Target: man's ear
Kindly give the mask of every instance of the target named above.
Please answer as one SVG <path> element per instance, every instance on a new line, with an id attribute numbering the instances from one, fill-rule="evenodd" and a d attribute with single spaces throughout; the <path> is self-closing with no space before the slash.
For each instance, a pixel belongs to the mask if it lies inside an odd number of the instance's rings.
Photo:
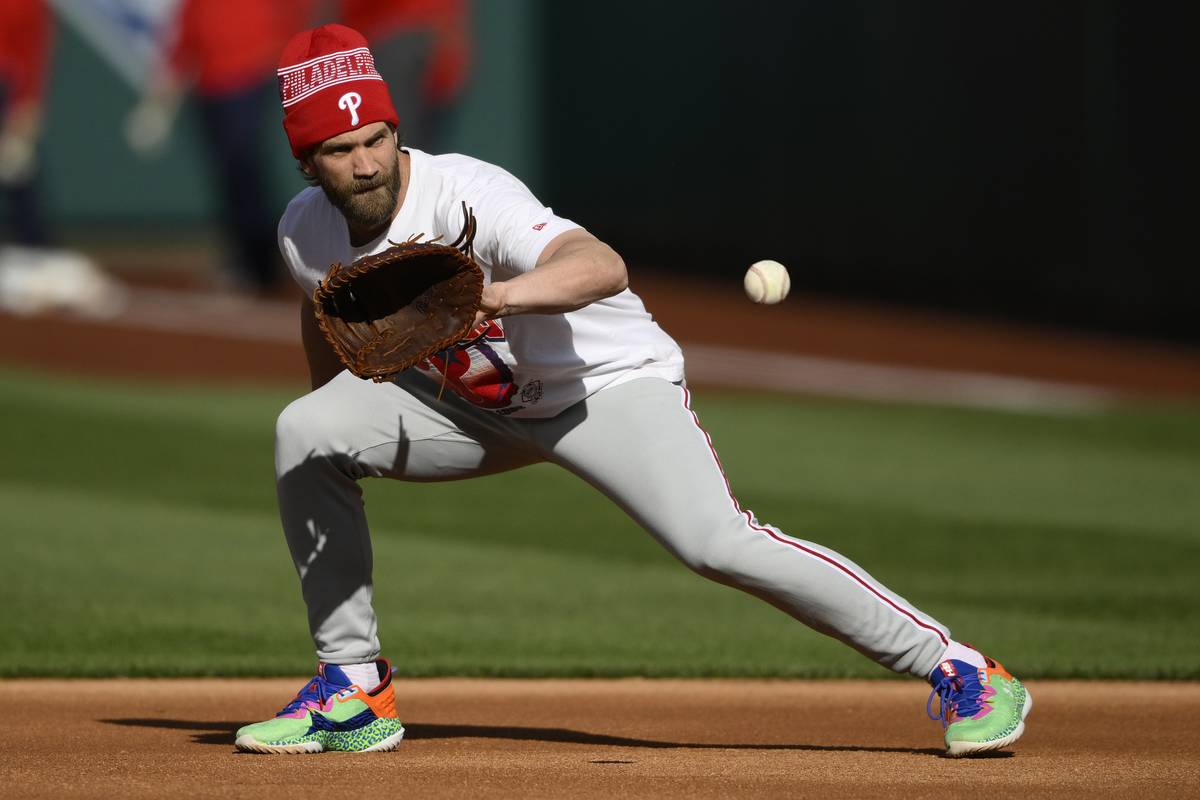
<path id="1" fill-rule="evenodd" d="M 310 178 L 315 177 L 315 171 L 310 157 L 306 156 L 299 160 L 299 169 L 304 175 Z"/>

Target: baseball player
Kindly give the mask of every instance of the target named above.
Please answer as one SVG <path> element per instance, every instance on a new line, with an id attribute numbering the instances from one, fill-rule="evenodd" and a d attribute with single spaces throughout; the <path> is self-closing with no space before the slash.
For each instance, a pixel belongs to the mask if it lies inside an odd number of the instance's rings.
<path id="1" fill-rule="evenodd" d="M 837 638 L 883 666 L 930 681 L 938 700 L 948 754 L 965 755 L 1007 746 L 1021 736 L 1032 701 L 1021 682 L 840 554 L 760 521 L 734 498 L 713 446 L 691 408 L 681 351 L 628 288 L 625 264 L 608 245 L 539 202 L 521 182 L 500 168 L 463 155 L 432 155 L 401 144 L 394 108 L 362 35 L 341 25 L 327 25 L 295 35 L 283 52 L 278 73 L 285 129 L 301 170 L 314 183 L 291 200 L 279 226 L 279 246 L 294 278 L 309 296 L 333 262 L 349 263 L 420 234 L 453 240 L 465 227 L 464 204 L 478 219 L 473 254 L 486 277 L 478 323 L 470 338 L 388 382 L 368 382 L 345 370 L 317 328 L 311 300 L 301 304 L 302 337 L 312 376 L 312 392 L 291 403 L 278 418 L 276 437 L 277 486 L 283 529 L 298 572 L 319 662 L 318 673 L 274 718 L 239 729 L 235 745 L 244 750 L 277 753 L 390 750 L 404 735 L 395 706 L 389 662 L 382 658 L 372 598 L 371 544 L 358 481 L 369 476 L 414 481 L 456 480 L 550 461 L 578 475 L 609 497 L 686 566 L 705 577 L 756 595 L 818 631 Z"/>

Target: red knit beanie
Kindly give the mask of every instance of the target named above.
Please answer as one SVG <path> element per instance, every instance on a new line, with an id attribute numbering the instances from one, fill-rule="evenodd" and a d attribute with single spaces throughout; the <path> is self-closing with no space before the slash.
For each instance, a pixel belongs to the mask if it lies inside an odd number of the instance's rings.
<path id="1" fill-rule="evenodd" d="M 280 97 L 284 110 L 283 124 L 295 157 L 299 159 L 308 148 L 325 140 L 381 120 L 398 127 L 398 118 L 385 83 L 377 71 L 365 38 L 355 30 L 341 25 L 329 24 L 294 35 L 284 48 L 277 71 Z"/>

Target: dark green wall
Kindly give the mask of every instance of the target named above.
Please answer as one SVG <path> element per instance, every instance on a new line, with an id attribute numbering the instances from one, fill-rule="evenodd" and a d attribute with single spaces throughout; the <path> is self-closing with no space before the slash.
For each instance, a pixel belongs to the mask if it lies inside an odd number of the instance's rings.
<path id="1" fill-rule="evenodd" d="M 124 118 L 137 100 L 134 93 L 68 25 L 59 25 L 55 44 L 43 144 L 46 208 L 58 228 L 114 226 L 132 231 L 144 224 L 163 221 L 192 222 L 202 218 L 211 205 L 212 191 L 197 156 L 202 148 L 189 112 L 168 149 L 159 160 L 143 161 L 130 152 L 123 140 L 122 129 Z"/>
<path id="2" fill-rule="evenodd" d="M 551 191 L 563 209 L 578 216 L 636 260 L 735 277 L 752 261 L 769 256 L 786 262 L 801 288 L 1163 335 L 1195 337 L 1200 329 L 1200 280 L 1182 233 L 1192 227 L 1180 211 L 1190 202 L 1179 178 L 1195 127 L 1181 119 L 1176 102 L 1193 92 L 1184 22 L 1158 6 L 1104 0 L 986 3 L 938 2 L 726 2 L 652 3 L 613 0 L 605 3 L 545 3 L 549 28 L 566 34 L 548 37 L 546 142 Z"/>

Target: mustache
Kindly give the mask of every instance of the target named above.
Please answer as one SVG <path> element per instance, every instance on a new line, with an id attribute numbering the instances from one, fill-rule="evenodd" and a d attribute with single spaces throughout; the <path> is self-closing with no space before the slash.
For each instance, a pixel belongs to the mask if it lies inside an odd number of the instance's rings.
<path id="1" fill-rule="evenodd" d="M 382 173 L 375 178 L 371 179 L 358 179 L 352 180 L 348 188 L 355 193 L 359 193 L 368 191 L 385 186 L 387 183 L 387 177 Z"/>

